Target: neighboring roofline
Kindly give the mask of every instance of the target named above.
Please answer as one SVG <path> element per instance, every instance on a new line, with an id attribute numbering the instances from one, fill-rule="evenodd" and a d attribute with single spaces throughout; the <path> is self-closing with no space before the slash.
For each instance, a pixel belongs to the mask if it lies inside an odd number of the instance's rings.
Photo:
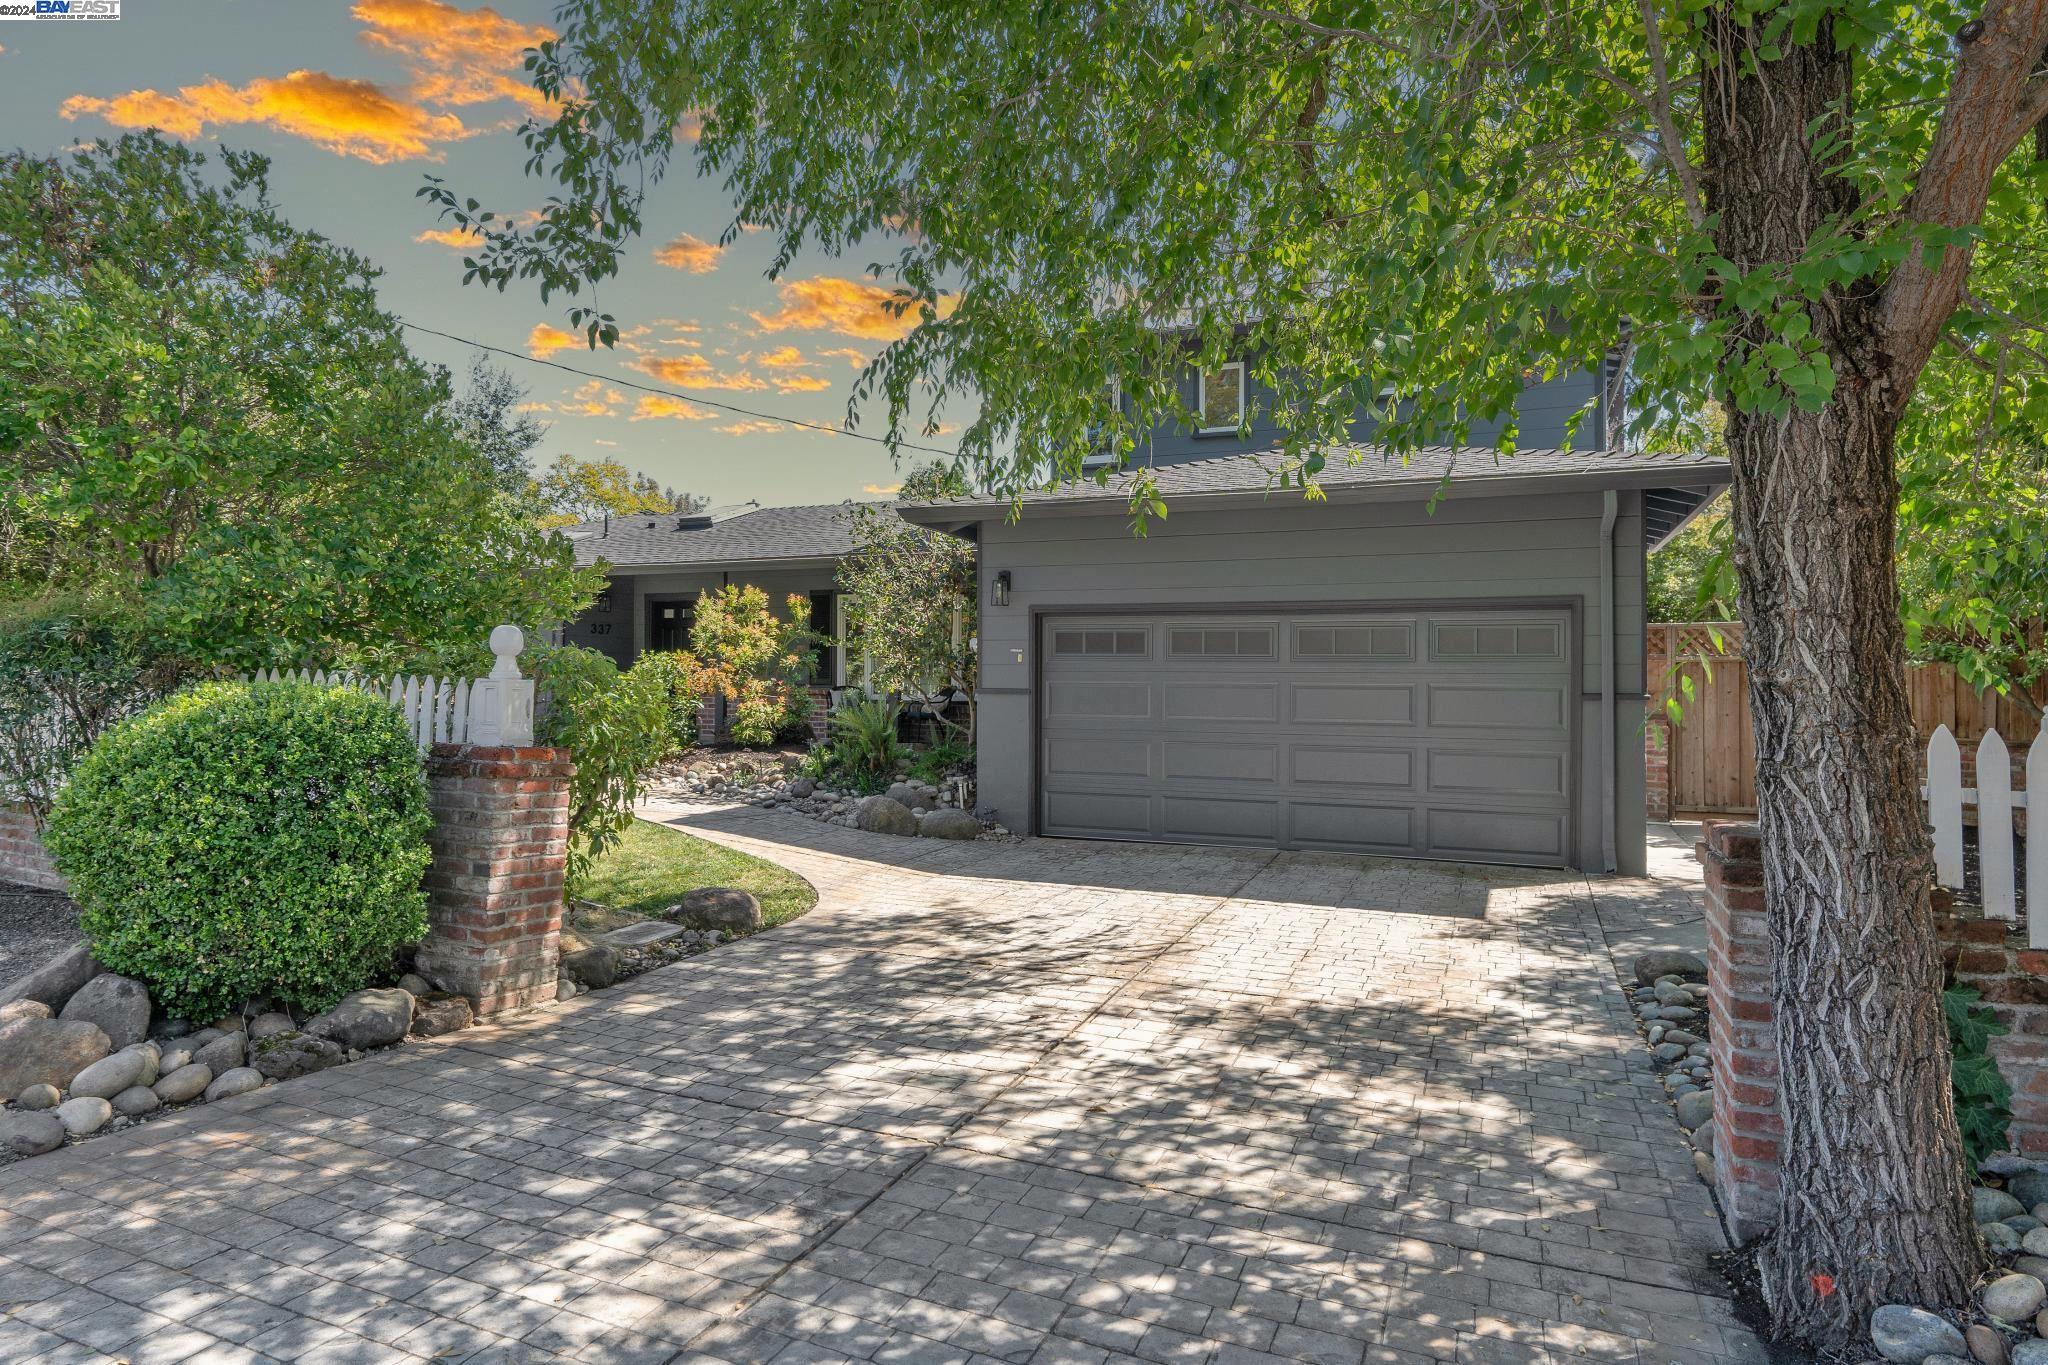
<path id="1" fill-rule="evenodd" d="M 1353 503 L 1396 502 L 1431 496 L 1440 486 L 1450 498 L 1467 491 L 1493 497 L 1560 490 L 1641 489 L 1660 487 L 1724 487 L 1733 481 L 1725 462 L 1531 474 L 1468 473 L 1365 483 L 1320 484 L 1323 501 Z M 1120 514 L 1129 510 L 1125 490 L 1111 484 L 1097 492 L 1021 502 L 948 500 L 939 502 L 898 504 L 897 511 L 904 519 L 920 525 L 952 527 L 1009 516 L 1014 506 L 1025 512 L 1065 517 Z M 1161 494 L 1170 509 L 1227 510 L 1275 505 L 1276 495 L 1290 495 L 1304 503 L 1299 484 L 1257 490 L 1193 491 Z"/>
<path id="2" fill-rule="evenodd" d="M 1702 515 L 1706 510 L 1714 505 L 1720 493 L 1732 485 L 1732 478 L 1711 487 L 1705 498 L 1648 549 L 1652 552 L 1664 548 L 1678 535 Z M 1667 480 L 1662 486 L 1671 486 Z"/>
<path id="3" fill-rule="evenodd" d="M 749 569 L 799 569 L 817 567 L 836 566 L 844 556 L 820 555 L 816 556 L 759 558 L 732 558 L 664 563 L 613 564 L 599 555 L 589 567 L 603 568 L 610 577 L 627 577 L 669 573 L 720 572 L 729 567 L 743 566 Z"/>

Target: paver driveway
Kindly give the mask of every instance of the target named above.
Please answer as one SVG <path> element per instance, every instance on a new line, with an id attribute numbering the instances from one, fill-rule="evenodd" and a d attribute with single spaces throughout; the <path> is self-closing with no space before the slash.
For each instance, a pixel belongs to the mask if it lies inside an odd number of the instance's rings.
<path id="1" fill-rule="evenodd" d="M 1616 987 L 1599 924 L 1630 892 L 1567 877 L 1257 852 L 1039 842 L 963 845 L 855 834 L 775 812 L 653 812 L 797 868 L 820 887 L 820 908 L 786 928 L 508 1025 L 459 1033 L 0 1170 L 0 1360 L 573 1360 L 1158 1362 L 1721 1361 L 1762 1359 L 1704 1267 L 1719 1235 Z"/>

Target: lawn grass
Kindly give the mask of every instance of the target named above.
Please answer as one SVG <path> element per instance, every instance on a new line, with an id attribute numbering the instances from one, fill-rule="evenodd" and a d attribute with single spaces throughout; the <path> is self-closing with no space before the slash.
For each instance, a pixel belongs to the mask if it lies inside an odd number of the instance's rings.
<path id="1" fill-rule="evenodd" d="M 670 827 L 635 819 L 618 844 L 601 856 L 570 890 L 574 897 L 599 903 L 624 915 L 653 915 L 681 900 L 687 892 L 706 886 L 732 887 L 750 892 L 761 905 L 765 928 L 781 924 L 810 910 L 817 902 L 816 890 L 800 876 L 761 859 L 717 845 Z"/>

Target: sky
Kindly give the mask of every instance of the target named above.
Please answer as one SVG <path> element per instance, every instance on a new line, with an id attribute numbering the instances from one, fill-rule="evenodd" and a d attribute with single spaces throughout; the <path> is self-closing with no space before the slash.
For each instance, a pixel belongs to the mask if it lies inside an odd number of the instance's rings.
<path id="1" fill-rule="evenodd" d="M 505 292 L 461 283 L 463 244 L 415 193 L 428 174 L 504 213 L 537 208 L 552 186 L 525 176 L 518 122 L 539 100 L 523 79 L 521 50 L 552 34 L 550 0 L 498 0 L 490 6 L 438 0 L 125 0 L 117 22 L 0 22 L 0 144 L 40 154 L 151 125 L 202 150 L 225 145 L 269 155 L 273 197 L 293 223 L 352 247 L 380 267 L 384 306 L 429 328 L 595 372 L 594 381 L 504 357 L 550 432 L 534 458 L 608 457 L 721 507 L 819 502 L 887 495 L 902 477 L 884 446 L 716 410 L 713 401 L 840 427 L 859 367 L 904 326 L 878 306 L 884 293 L 863 275 L 869 258 L 801 257 L 775 282 L 765 276 L 774 249 L 765 234 L 743 235 L 721 250 L 733 205 L 716 180 L 694 175 L 686 157 L 648 200 L 645 233 L 595 299 L 625 329 L 620 348 L 593 352 L 567 331 L 566 307 L 516 280 Z M 473 348 L 412 333 L 415 353 L 466 376 Z M 886 414 L 864 408 L 858 430 L 880 435 Z M 637 393 L 621 379 L 677 390 L 682 398 Z"/>

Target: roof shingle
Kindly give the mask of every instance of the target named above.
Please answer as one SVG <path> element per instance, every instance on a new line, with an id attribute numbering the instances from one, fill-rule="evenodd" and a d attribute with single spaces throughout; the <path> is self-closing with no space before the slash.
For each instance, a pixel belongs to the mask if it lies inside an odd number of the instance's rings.
<path id="1" fill-rule="evenodd" d="M 764 508 L 717 520 L 708 526 L 692 525 L 675 514 L 635 514 L 579 524 L 561 531 L 574 543 L 577 564 L 587 565 L 601 560 L 618 567 L 699 566 L 749 562 L 837 559 L 852 550 L 852 510 L 862 504 L 846 503 Z"/>

